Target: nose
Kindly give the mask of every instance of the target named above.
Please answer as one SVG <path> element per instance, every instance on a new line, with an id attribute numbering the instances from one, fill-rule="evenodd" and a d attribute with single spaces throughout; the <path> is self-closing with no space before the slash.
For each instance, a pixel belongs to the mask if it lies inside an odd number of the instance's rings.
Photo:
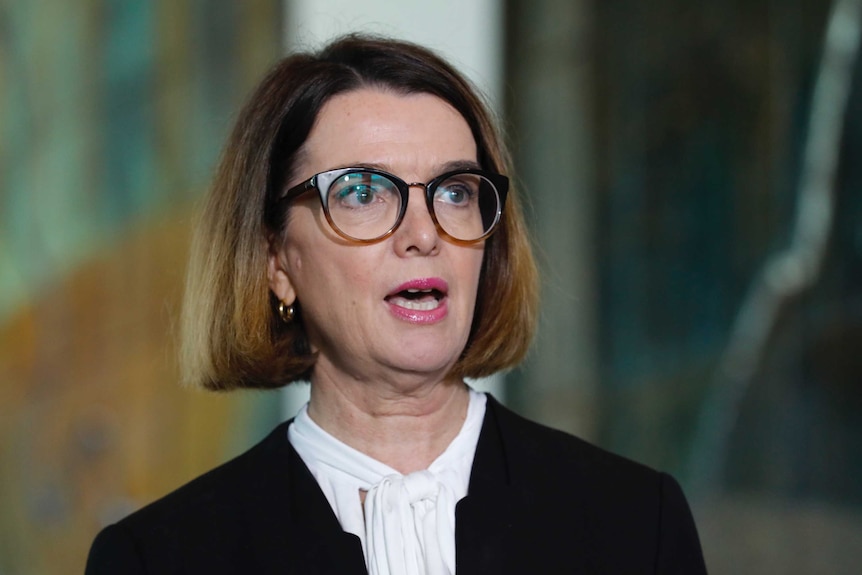
<path id="1" fill-rule="evenodd" d="M 427 207 L 425 199 L 424 188 L 421 184 L 411 184 L 410 196 L 404 217 L 393 237 L 396 251 L 401 255 L 429 255 L 438 252 L 440 239 L 436 227 Z"/>

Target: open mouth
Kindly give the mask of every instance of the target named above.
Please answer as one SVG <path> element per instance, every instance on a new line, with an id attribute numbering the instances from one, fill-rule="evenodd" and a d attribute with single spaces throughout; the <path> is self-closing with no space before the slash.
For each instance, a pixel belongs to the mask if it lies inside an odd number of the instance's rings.
<path id="1" fill-rule="evenodd" d="M 397 292 L 390 295 L 385 298 L 387 302 L 409 310 L 422 311 L 430 311 L 439 307 L 445 295 L 443 292 L 435 288 L 421 289 L 413 288 L 409 288 Z"/>

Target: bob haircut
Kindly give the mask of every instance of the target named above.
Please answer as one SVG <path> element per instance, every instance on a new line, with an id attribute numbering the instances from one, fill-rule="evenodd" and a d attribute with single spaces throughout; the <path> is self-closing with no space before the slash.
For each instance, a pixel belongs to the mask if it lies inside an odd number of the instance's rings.
<path id="1" fill-rule="evenodd" d="M 404 94 L 426 93 L 440 98 L 455 108 L 468 123 L 477 144 L 478 162 L 483 169 L 509 174 L 510 157 L 486 107 L 476 90 L 450 65 L 425 48 L 407 42 L 361 35 L 350 35 L 335 40 L 317 53 L 298 53 L 285 58 L 275 65 L 246 102 L 230 135 L 197 224 L 191 250 L 181 324 L 181 364 L 183 382 L 213 390 L 244 388 L 273 388 L 309 378 L 316 360 L 303 327 L 300 300 L 295 321 L 285 324 L 277 314 L 278 301 L 270 291 L 267 270 L 268 254 L 282 243 L 287 214 L 275 208 L 292 176 L 298 157 L 322 107 L 333 96 L 368 87 Z M 486 241 L 471 332 L 465 348 L 449 375 L 459 377 L 483 377 L 514 366 L 527 354 L 535 328 L 538 305 L 537 272 L 517 192 L 510 190 L 501 224 Z"/>

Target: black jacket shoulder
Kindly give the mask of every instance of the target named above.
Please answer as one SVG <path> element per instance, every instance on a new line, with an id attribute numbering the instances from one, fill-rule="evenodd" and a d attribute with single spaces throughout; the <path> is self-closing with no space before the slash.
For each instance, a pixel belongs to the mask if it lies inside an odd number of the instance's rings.
<path id="1" fill-rule="evenodd" d="M 565 573 L 576 563 L 583 573 L 676 573 L 697 574 L 706 572 L 696 529 L 688 504 L 679 485 L 671 476 L 604 450 L 572 435 L 529 421 L 491 400 L 486 424 L 496 423 L 497 434 L 483 433 L 483 437 L 498 436 L 500 440 L 495 458 L 479 452 L 489 448 L 487 441 L 480 443 L 471 481 L 471 493 L 488 493 L 498 501 L 505 500 L 508 510 L 499 512 L 501 521 L 510 520 L 509 539 L 523 549 L 534 549 L 533 553 L 514 553 L 512 561 L 523 559 L 525 569 L 540 558 L 546 573 Z M 489 471 L 484 467 L 492 458 L 504 461 L 502 472 L 508 475 L 508 485 L 494 484 L 492 477 L 500 475 L 501 470 Z"/>
<path id="2" fill-rule="evenodd" d="M 322 493 L 316 487 L 315 481 L 287 441 L 287 422 L 279 426 L 259 443 L 238 457 L 208 472 L 105 529 L 95 539 L 88 559 L 87 574 L 136 573 L 247 573 L 292 572 L 283 567 L 295 556 L 315 550 L 304 543 L 317 528 L 342 533 Z"/>

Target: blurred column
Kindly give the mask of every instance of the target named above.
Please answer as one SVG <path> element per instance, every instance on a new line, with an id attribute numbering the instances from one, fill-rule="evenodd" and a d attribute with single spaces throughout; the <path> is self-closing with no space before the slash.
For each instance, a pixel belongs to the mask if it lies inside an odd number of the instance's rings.
<path id="1" fill-rule="evenodd" d="M 525 413 L 555 427 L 591 437 L 595 432 L 598 341 L 595 254 L 596 189 L 594 169 L 592 85 L 594 81 L 592 45 L 592 2 L 585 0 L 509 0 L 507 14 L 507 56 L 510 91 L 508 105 L 516 143 L 515 162 L 532 209 L 533 223 L 543 277 L 543 294 L 540 330 L 533 353 L 510 390 Z"/>
<path id="2" fill-rule="evenodd" d="M 368 32 L 411 41 L 435 50 L 458 68 L 486 95 L 493 107 L 499 111 L 502 90 L 503 50 L 503 11 L 502 0 L 400 0 L 285 0 L 285 44 L 287 51 L 316 49 L 333 37 L 350 32 Z M 308 386 L 291 386 L 284 391 L 284 414 L 291 418 L 308 397 Z M 503 387 L 501 377 L 492 377 L 473 384 L 478 388 L 491 391 L 499 399 L 503 399 Z"/>

